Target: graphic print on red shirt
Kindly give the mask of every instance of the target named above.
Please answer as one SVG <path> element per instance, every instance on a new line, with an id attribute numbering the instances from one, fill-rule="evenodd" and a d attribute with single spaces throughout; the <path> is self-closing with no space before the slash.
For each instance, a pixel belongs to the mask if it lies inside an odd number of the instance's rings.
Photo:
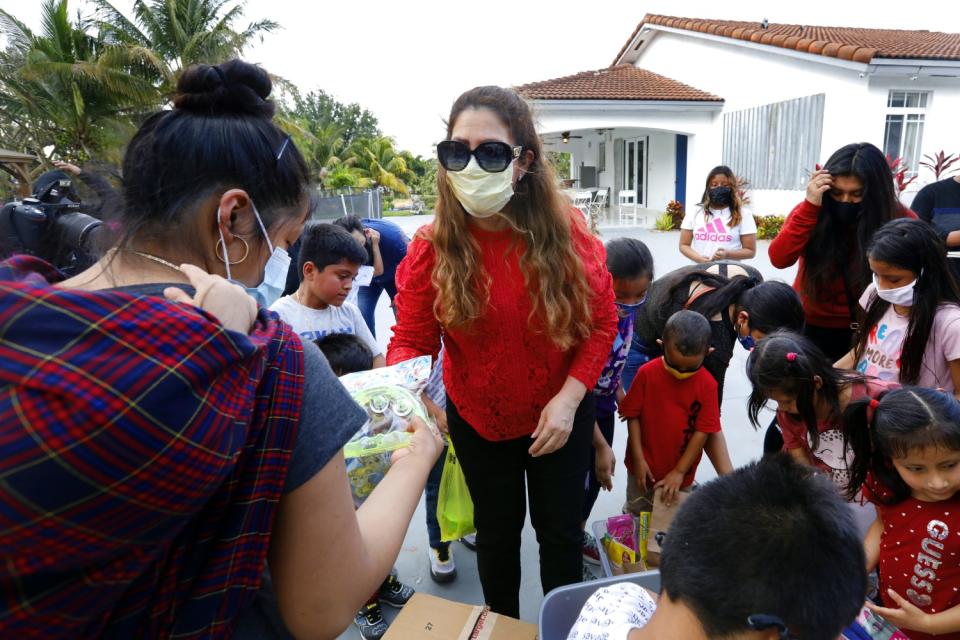
<path id="1" fill-rule="evenodd" d="M 960 510 L 960 494 L 948 500 L 939 502 L 924 502 L 912 497 L 893 505 L 875 504 L 884 526 L 880 542 L 879 567 L 880 591 L 886 606 L 896 607 L 886 595 L 886 589 L 890 588 L 927 613 L 939 613 L 960 604 Z M 934 636 L 910 630 L 906 632 L 912 640 L 960 640 L 960 631 Z"/>
<path id="2" fill-rule="evenodd" d="M 655 479 L 659 481 L 675 468 L 695 432 L 713 433 L 721 431 L 716 381 L 703 367 L 689 378 L 682 380 L 675 379 L 665 368 L 663 358 L 659 357 L 647 363 L 640 368 L 621 406 L 621 414 L 626 418 L 639 418 L 641 428 L 641 446 L 645 460 Z M 684 477 L 682 488 L 693 484 L 700 455 Z M 631 456 L 627 455 L 625 463 L 629 474 L 635 475 Z M 628 435 L 627 452 L 632 449 Z"/>

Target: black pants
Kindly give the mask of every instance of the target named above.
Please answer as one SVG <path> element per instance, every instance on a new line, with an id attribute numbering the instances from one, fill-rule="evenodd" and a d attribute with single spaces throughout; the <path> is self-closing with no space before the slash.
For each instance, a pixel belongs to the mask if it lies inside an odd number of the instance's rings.
<path id="1" fill-rule="evenodd" d="M 832 362 L 838 360 L 850 351 L 853 332 L 850 328 L 831 328 L 823 327 L 807 324 L 804 329 L 804 335 L 817 345 Z"/>
<path id="2" fill-rule="evenodd" d="M 539 545 L 541 583 L 544 594 L 559 586 L 580 582 L 582 578 L 582 532 L 580 527 L 583 504 L 584 481 L 594 422 L 594 398 L 588 393 L 576 412 L 572 432 L 564 447 L 548 455 L 534 458 L 527 453 L 533 441 L 529 436 L 494 443 L 482 438 L 460 415 L 452 401 L 448 399 L 447 412 L 449 431 L 474 504 L 474 520 L 477 530 L 477 565 L 485 600 L 494 612 L 518 618 L 521 577 L 520 552 L 522 531 L 526 514 L 526 494 L 529 494 L 531 519 Z"/>
<path id="3" fill-rule="evenodd" d="M 585 496 L 582 516 L 582 520 L 587 522 L 589 528 L 589 517 L 591 512 L 600 492 L 601 486 L 596 477 L 596 449 L 592 445 L 589 450 L 588 459 L 587 477 L 585 489 Z M 596 421 L 603 436 L 607 443 L 612 446 L 613 442 L 615 421 L 615 415 L 611 414 L 607 416 L 597 416 Z"/>

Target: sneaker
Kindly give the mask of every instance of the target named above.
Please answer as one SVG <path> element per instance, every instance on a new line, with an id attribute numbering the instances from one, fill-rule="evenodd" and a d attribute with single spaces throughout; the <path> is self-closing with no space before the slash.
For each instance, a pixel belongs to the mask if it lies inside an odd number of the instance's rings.
<path id="1" fill-rule="evenodd" d="M 395 575 L 390 575 L 385 582 L 381 585 L 378 596 L 381 603 L 389 605 L 396 608 L 402 608 L 412 597 L 416 591 L 413 588 L 400 582 Z"/>
<path id="2" fill-rule="evenodd" d="M 471 533 L 473 534 L 468 534 L 459 539 L 464 546 L 472 551 L 476 551 L 476 533 Z"/>
<path id="3" fill-rule="evenodd" d="M 586 532 L 583 532 L 582 545 L 582 554 L 584 562 L 598 566 L 601 564 L 600 559 L 600 552 L 594 537 Z"/>
<path id="4" fill-rule="evenodd" d="M 431 577 L 436 583 L 448 583 L 455 579 L 457 574 L 456 566 L 453 557 L 452 550 L 449 544 L 442 544 L 440 548 L 428 548 L 428 554 L 430 559 Z"/>
<path id="5" fill-rule="evenodd" d="M 380 604 L 377 602 L 365 605 L 356 615 L 354 621 L 358 628 L 361 636 L 365 640 L 380 640 L 384 635 L 388 629 L 388 625 L 384 618 Z"/>
<path id="6" fill-rule="evenodd" d="M 586 582 L 593 581 L 598 579 L 588 564 L 585 561 L 582 566 L 582 582 Z"/>

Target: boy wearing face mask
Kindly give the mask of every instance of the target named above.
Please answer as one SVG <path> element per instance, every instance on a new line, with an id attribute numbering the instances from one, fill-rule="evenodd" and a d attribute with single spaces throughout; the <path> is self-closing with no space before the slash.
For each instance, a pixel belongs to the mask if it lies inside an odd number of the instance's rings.
<path id="1" fill-rule="evenodd" d="M 688 489 L 692 485 L 708 434 L 721 432 L 716 380 L 703 367 L 703 360 L 710 352 L 711 325 L 703 315 L 687 310 L 680 310 L 668 319 L 660 343 L 664 354 L 641 367 L 620 408 L 621 414 L 628 422 L 628 436 L 626 462 L 628 477 L 625 510 L 636 515 L 652 509 L 654 488 L 664 487 L 663 500 L 668 505 L 675 501 L 679 491 Z"/>
<path id="2" fill-rule="evenodd" d="M 697 263 L 719 260 L 743 260 L 753 258 L 756 252 L 756 225 L 752 213 L 744 209 L 737 190 L 737 178 L 727 166 L 716 166 L 708 175 L 702 199 L 700 203 L 687 212 L 681 224 L 679 247 L 682 254 Z"/>

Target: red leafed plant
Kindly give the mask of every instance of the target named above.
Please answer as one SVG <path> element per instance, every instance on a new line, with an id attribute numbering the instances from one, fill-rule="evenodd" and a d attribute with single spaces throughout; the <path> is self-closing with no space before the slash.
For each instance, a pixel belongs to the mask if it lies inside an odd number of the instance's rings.
<path id="1" fill-rule="evenodd" d="M 935 180 L 939 181 L 943 175 L 957 171 L 957 169 L 950 170 L 949 168 L 960 161 L 960 155 L 951 154 L 947 155 L 942 150 L 932 155 L 924 155 L 925 161 L 921 161 L 919 164 L 931 170 L 934 174 Z"/>
<path id="2" fill-rule="evenodd" d="M 898 196 L 902 194 L 911 183 L 916 179 L 916 175 L 907 178 L 906 175 L 909 169 L 904 163 L 902 158 L 892 158 L 888 154 L 886 158 L 889 166 L 894 177 L 894 181 Z"/>

